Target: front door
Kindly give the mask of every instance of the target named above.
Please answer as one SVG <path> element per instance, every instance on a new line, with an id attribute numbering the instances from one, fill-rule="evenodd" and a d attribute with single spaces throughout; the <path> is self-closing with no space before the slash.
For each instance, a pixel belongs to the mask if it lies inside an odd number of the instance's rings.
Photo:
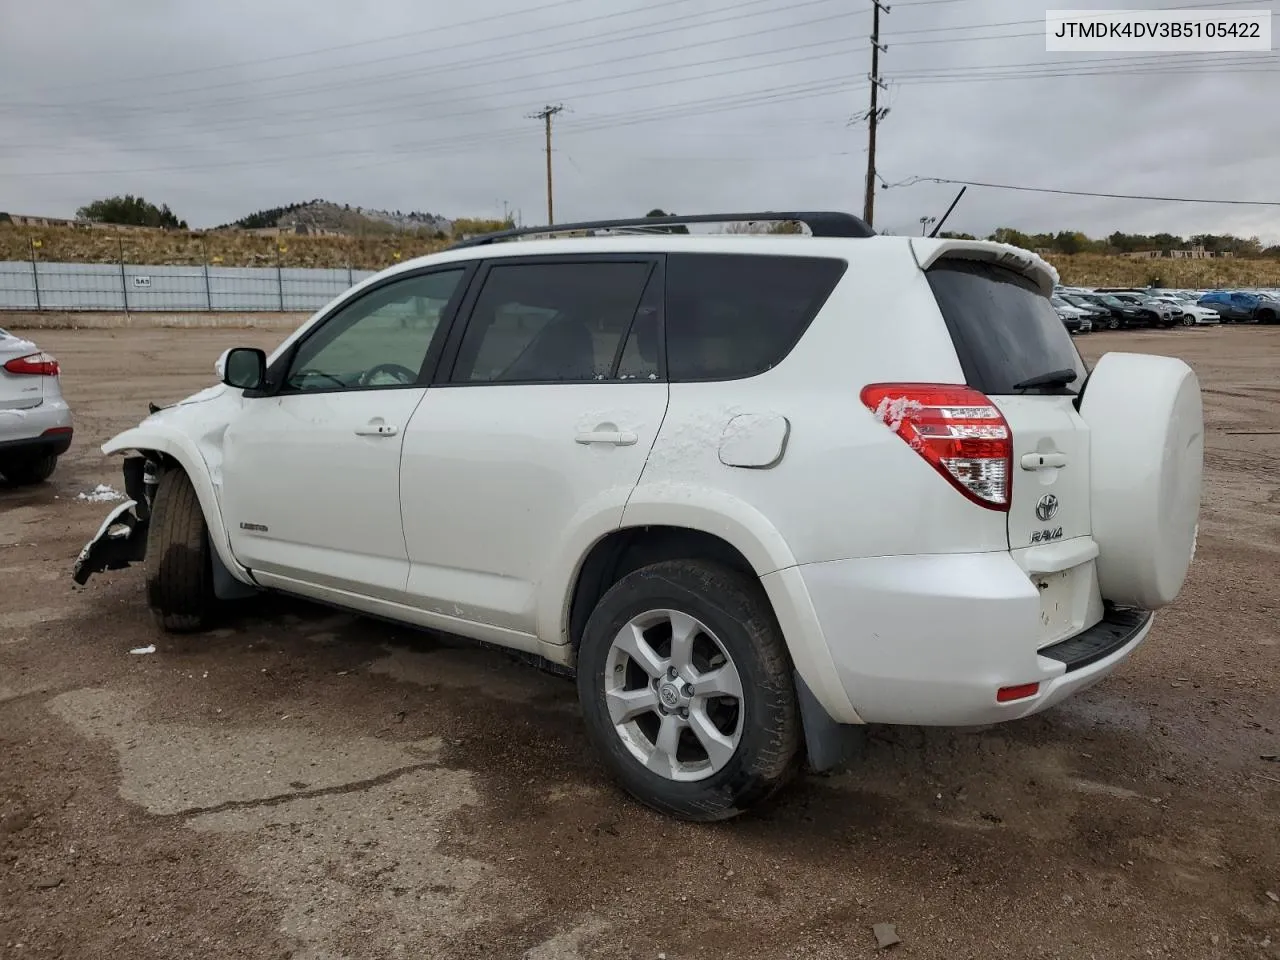
<path id="1" fill-rule="evenodd" d="M 619 526 L 626 501 L 638 481 L 667 409 L 668 389 L 658 363 L 663 284 L 660 259 L 644 255 L 590 258 L 524 258 L 493 262 L 478 279 L 466 325 L 457 324 L 436 382 L 414 414 L 404 441 L 401 495 L 410 565 L 409 602 L 448 621 L 486 625 L 497 641 L 517 645 L 554 629 L 564 601 L 560 595 L 543 604 L 546 623 L 539 630 L 539 587 L 557 584 L 594 539 Z"/>
<path id="2" fill-rule="evenodd" d="M 407 558 L 400 514 L 399 465 L 405 429 L 426 391 L 425 382 L 438 355 L 443 331 L 466 270 L 458 267 L 399 278 L 373 288 L 344 303 L 309 332 L 269 375 L 281 385 L 270 395 L 246 398 L 241 412 L 225 433 L 222 503 L 233 554 L 265 584 L 286 587 L 302 583 L 328 590 L 387 600 L 402 598 L 407 574 Z"/>

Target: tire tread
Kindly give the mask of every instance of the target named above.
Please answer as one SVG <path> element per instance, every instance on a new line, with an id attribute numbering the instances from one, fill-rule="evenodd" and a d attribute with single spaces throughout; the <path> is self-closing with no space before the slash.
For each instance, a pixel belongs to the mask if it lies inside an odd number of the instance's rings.
<path id="1" fill-rule="evenodd" d="M 180 469 L 173 469 L 163 475 L 152 504 L 146 558 L 148 603 L 161 627 L 169 632 L 193 632 L 204 628 L 209 621 L 214 603 L 208 536 L 203 513 L 194 487 L 186 473 Z"/>

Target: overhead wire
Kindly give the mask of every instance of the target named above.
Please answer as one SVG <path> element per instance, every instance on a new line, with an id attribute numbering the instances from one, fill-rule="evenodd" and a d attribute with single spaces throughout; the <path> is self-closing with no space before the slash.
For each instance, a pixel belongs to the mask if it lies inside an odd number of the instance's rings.
<path id="1" fill-rule="evenodd" d="M 917 176 L 885 186 L 890 187 L 912 186 L 924 182 L 948 185 L 959 185 L 1015 191 L 1109 199 L 1122 199 L 1164 202 L 1280 207 L 1280 200 L 1254 200 L 1211 198 L 1196 198 L 1077 190 L 1026 186 L 947 178 Z"/>

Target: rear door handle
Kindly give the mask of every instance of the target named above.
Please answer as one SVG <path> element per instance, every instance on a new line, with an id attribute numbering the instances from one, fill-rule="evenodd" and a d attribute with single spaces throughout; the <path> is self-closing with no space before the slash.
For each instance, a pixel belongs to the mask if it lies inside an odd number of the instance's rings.
<path id="1" fill-rule="evenodd" d="M 355 434 L 359 436 L 384 437 L 388 437 L 395 436 L 398 432 L 398 427 L 394 425 L 378 421 L 376 422 L 371 422 L 355 429 Z"/>
<path id="2" fill-rule="evenodd" d="M 1030 471 L 1052 467 L 1064 467 L 1067 463 L 1067 458 L 1065 454 L 1059 453 L 1030 453 L 1022 456 L 1020 462 L 1021 468 Z"/>
<path id="3" fill-rule="evenodd" d="M 575 439 L 577 443 L 586 445 L 595 443 L 610 444 L 617 446 L 627 446 L 635 444 L 639 438 L 635 433 L 612 431 L 589 431 L 577 435 Z"/>

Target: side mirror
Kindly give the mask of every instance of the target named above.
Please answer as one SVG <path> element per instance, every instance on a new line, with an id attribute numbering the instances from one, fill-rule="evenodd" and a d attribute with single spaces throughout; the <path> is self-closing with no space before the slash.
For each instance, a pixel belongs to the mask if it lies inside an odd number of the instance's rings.
<path id="1" fill-rule="evenodd" d="M 228 350 L 222 359 L 224 369 L 222 381 L 229 386 L 246 390 L 258 389 L 264 384 L 266 375 L 266 356 L 263 350 L 256 348 L 241 347 Z"/>
<path id="2" fill-rule="evenodd" d="M 224 351 L 215 362 L 214 369 L 219 382 L 225 381 L 226 361 L 231 350 L 229 349 Z"/>

